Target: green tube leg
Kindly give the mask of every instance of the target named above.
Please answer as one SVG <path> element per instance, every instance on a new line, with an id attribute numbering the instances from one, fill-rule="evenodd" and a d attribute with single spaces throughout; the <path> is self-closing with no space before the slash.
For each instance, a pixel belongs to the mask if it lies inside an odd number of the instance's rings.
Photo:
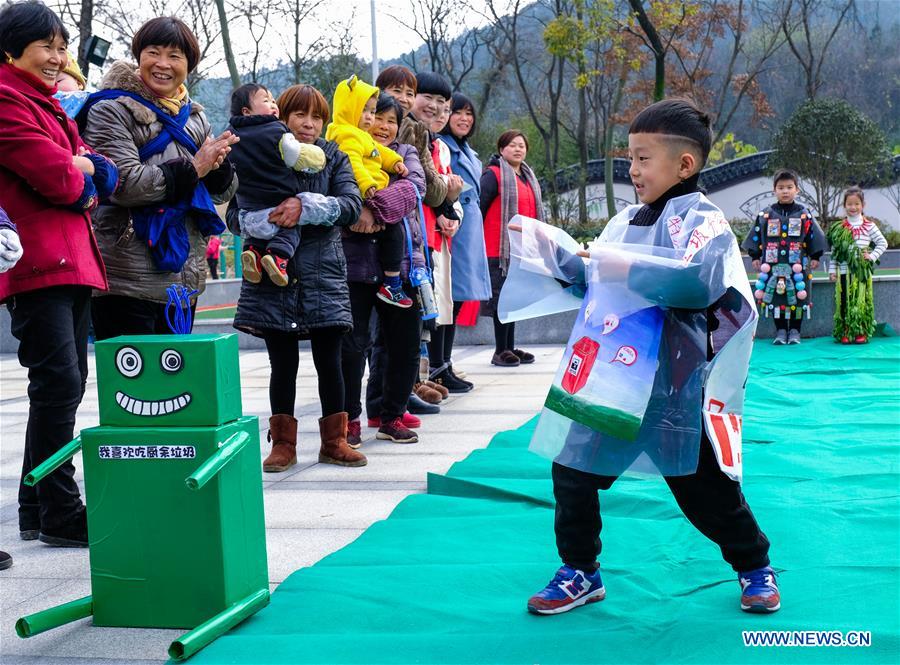
<path id="1" fill-rule="evenodd" d="M 192 474 L 185 481 L 188 487 L 193 490 L 199 490 L 211 479 L 230 461 L 239 454 L 249 440 L 249 433 L 241 431 L 233 435 L 226 440 L 216 453 L 209 458 Z"/>
<path id="2" fill-rule="evenodd" d="M 270 595 L 268 589 L 260 590 L 235 603 L 230 607 L 182 636 L 171 644 L 168 650 L 169 657 L 176 660 L 186 660 L 229 630 L 268 604 Z"/>
<path id="3" fill-rule="evenodd" d="M 92 596 L 88 596 L 83 598 L 38 612 L 21 618 L 16 622 L 15 629 L 19 637 L 26 638 L 46 631 L 93 615 Z"/>
<path id="4" fill-rule="evenodd" d="M 72 458 L 81 448 L 82 444 L 81 437 L 79 436 L 61 448 L 54 454 L 30 472 L 24 479 L 24 484 L 28 486 L 32 486 L 50 474 L 63 464 Z"/>

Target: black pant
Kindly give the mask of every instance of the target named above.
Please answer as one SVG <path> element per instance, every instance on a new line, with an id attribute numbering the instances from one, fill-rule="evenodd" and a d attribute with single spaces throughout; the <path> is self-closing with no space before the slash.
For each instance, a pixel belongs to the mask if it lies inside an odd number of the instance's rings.
<path id="1" fill-rule="evenodd" d="M 362 381 L 367 354 L 371 344 L 369 323 L 374 308 L 378 315 L 384 348 L 383 370 L 379 372 L 381 389 L 380 408 L 377 412 L 368 408 L 367 394 L 367 413 L 370 417 L 378 413 L 384 422 L 401 417 L 406 410 L 408 400 L 417 376 L 421 333 L 421 316 L 416 308 L 403 309 L 388 304 L 377 298 L 378 285 L 351 282 L 349 286 L 351 307 L 353 318 L 353 332 L 344 335 L 342 347 L 342 359 L 348 416 L 351 420 L 360 417 Z M 403 285 L 410 294 L 414 291 L 408 282 Z M 370 364 L 370 384 L 374 371 Z"/>
<path id="2" fill-rule="evenodd" d="M 406 249 L 404 243 L 404 235 L 400 228 L 400 224 L 387 224 L 383 230 L 373 234 L 378 239 L 377 248 L 377 255 L 381 270 L 384 272 L 399 272 Z"/>
<path id="3" fill-rule="evenodd" d="M 269 357 L 271 369 L 269 387 L 270 404 L 272 415 L 283 414 L 293 416 L 296 398 L 296 383 L 299 366 L 299 340 L 296 334 L 272 331 L 265 334 L 264 339 Z M 327 328 L 310 332 L 310 342 L 314 365 L 317 373 L 318 392 L 323 417 L 344 411 L 344 389 L 340 354 L 341 336 L 337 330 Z"/>
<path id="4" fill-rule="evenodd" d="M 91 315 L 96 340 L 103 340 L 122 335 L 172 334 L 166 319 L 167 304 L 126 296 L 110 295 L 93 298 L 91 305 Z M 192 320 L 196 307 L 196 301 L 190 306 Z M 174 310 L 170 308 L 170 315 Z"/>
<path id="5" fill-rule="evenodd" d="M 217 280 L 219 279 L 218 263 L 219 259 L 217 258 L 207 258 L 206 260 L 212 279 Z"/>
<path id="6" fill-rule="evenodd" d="M 509 323 L 505 324 L 500 322 L 498 314 L 495 310 L 492 316 L 494 326 L 495 342 L 495 352 L 498 354 L 506 350 L 512 351 L 515 347 L 515 323 Z"/>
<path id="7" fill-rule="evenodd" d="M 719 468 L 712 446 L 704 434 L 696 474 L 665 477 L 666 482 L 685 516 L 700 532 L 719 546 L 726 561 L 738 572 L 757 569 L 768 565 L 769 542 L 760 529 L 741 491 L 740 484 L 727 477 Z M 600 535 L 602 526 L 598 490 L 610 489 L 617 477 L 590 474 L 554 463 L 551 468 L 556 502 L 555 529 L 558 552 L 564 563 L 578 569 L 592 571 L 598 567 L 597 559 L 602 549 Z"/>
<path id="8" fill-rule="evenodd" d="M 802 318 L 793 318 L 789 319 L 781 317 L 783 318 L 774 319 L 774 325 L 777 330 L 795 330 L 800 331 L 802 323 Z"/>
<path id="9" fill-rule="evenodd" d="M 432 368 L 438 368 L 450 364 L 455 337 L 456 327 L 456 319 L 463 304 L 462 302 L 454 302 L 453 309 L 453 317 L 454 323 L 446 325 L 438 325 L 431 335 L 431 340 L 428 345 L 429 363 Z"/>
<path id="10" fill-rule="evenodd" d="M 18 359 L 22 366 L 28 368 L 29 414 L 25 437 L 22 478 L 73 439 L 76 412 L 83 396 L 88 373 L 87 348 L 91 288 L 76 286 L 59 286 L 20 294 L 12 298 L 9 304 L 12 334 L 19 340 Z M 85 510 L 74 477 L 75 468 L 71 462 L 67 462 L 32 488 L 19 483 L 19 522 L 21 530 L 60 528 L 78 517 Z"/>

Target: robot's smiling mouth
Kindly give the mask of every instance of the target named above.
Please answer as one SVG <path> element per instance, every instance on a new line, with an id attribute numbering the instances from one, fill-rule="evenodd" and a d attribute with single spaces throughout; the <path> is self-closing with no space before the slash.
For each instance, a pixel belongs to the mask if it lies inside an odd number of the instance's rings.
<path id="1" fill-rule="evenodd" d="M 147 401 L 137 399 L 117 390 L 116 397 L 117 403 L 125 410 L 133 415 L 146 416 L 168 415 L 184 408 L 191 402 L 191 394 L 185 393 L 180 396 L 165 400 Z"/>

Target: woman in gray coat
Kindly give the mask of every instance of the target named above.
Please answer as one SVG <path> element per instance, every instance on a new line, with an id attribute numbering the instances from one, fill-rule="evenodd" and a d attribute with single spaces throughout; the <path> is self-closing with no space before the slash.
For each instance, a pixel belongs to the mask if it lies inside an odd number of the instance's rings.
<path id="1" fill-rule="evenodd" d="M 196 295 L 205 289 L 207 236 L 224 230 L 211 204 L 228 202 L 236 190 L 237 181 L 227 157 L 231 144 L 238 140 L 228 132 L 214 139 L 202 106 L 190 100 L 184 83 L 190 71 L 197 66 L 200 52 L 196 37 L 183 22 L 173 16 L 150 19 L 135 34 L 131 49 L 138 66 L 121 60 L 112 65 L 100 85 L 99 102 L 93 99 L 85 117 L 82 137 L 117 165 L 121 180 L 114 196 L 93 214 L 94 231 L 108 273 L 109 291 L 95 294 L 92 305 L 92 319 L 97 340 L 124 334 L 169 333 L 165 315 L 168 286 L 177 283 L 192 293 L 191 306 L 196 306 Z M 168 225 L 160 225 L 153 217 L 166 210 Z M 186 140 L 173 125 L 182 128 Z"/>

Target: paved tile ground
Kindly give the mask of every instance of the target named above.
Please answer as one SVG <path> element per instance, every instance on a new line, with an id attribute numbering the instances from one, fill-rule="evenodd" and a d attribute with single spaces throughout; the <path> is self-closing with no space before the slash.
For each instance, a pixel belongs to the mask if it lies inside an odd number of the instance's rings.
<path id="1" fill-rule="evenodd" d="M 562 351 L 561 346 L 530 347 L 537 357 L 536 364 L 509 370 L 490 366 L 491 347 L 457 348 L 453 360 L 477 386 L 470 394 L 452 396 L 443 402 L 441 415 L 424 417 L 418 445 L 400 445 L 374 440 L 375 430 L 363 428 L 363 450 L 370 460 L 367 467 L 349 469 L 317 463 L 319 411 L 311 353 L 302 351 L 298 383 L 299 465 L 285 472 L 263 476 L 270 583 L 272 590 L 294 570 L 312 564 L 355 540 L 371 523 L 387 517 L 404 496 L 425 491 L 427 471 L 441 473 L 475 449 L 486 446 L 496 431 L 519 426 L 539 410 Z M 0 573 L 0 661 L 5 665 L 39 663 L 69 665 L 164 662 L 168 644 L 184 631 L 92 627 L 89 618 L 22 641 L 14 633 L 17 617 L 90 594 L 88 550 L 67 550 L 19 540 L 16 497 L 21 465 L 21 451 L 28 411 L 26 374 L 13 355 L 0 355 L 0 548 L 14 555 L 14 567 Z M 262 455 L 267 453 L 266 437 L 268 362 L 265 352 L 241 352 L 244 413 L 260 416 Z M 92 356 L 91 376 L 84 401 L 78 413 L 76 430 L 98 424 L 98 411 Z M 82 481 L 80 456 L 75 460 L 78 481 Z"/>

